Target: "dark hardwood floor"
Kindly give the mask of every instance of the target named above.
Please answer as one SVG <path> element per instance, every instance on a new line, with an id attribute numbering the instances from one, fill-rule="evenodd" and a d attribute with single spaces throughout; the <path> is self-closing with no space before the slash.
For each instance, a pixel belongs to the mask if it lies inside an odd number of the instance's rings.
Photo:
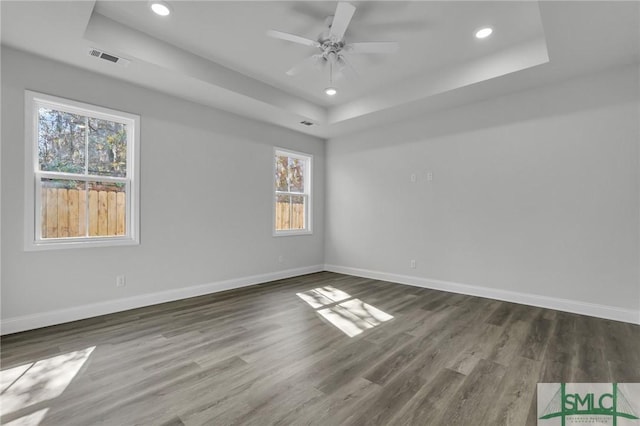
<path id="1" fill-rule="evenodd" d="M 536 425 L 536 383 L 541 382 L 640 382 L 640 326 L 497 301 L 324 272 L 2 337 L 2 424 L 20 420 L 27 424 L 62 425 L 308 425 Z"/>

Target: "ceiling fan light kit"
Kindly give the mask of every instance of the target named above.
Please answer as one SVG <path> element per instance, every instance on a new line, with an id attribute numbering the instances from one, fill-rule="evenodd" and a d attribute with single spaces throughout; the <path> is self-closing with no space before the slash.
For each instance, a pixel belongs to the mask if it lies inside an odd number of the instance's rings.
<path id="1" fill-rule="evenodd" d="M 287 75 L 294 76 L 301 72 L 308 64 L 330 65 L 330 76 L 329 87 L 324 89 L 325 94 L 332 96 L 338 93 L 332 83 L 333 69 L 336 64 L 337 72 L 349 79 L 357 78 L 357 73 L 347 59 L 346 54 L 383 54 L 396 53 L 399 44 L 395 42 L 363 42 L 349 43 L 345 41 L 345 34 L 357 7 L 347 2 L 338 2 L 334 16 L 328 16 L 325 21 L 326 29 L 318 35 L 316 40 L 276 30 L 267 30 L 267 36 L 295 43 L 317 48 L 321 52 L 304 60 L 287 71 Z"/>

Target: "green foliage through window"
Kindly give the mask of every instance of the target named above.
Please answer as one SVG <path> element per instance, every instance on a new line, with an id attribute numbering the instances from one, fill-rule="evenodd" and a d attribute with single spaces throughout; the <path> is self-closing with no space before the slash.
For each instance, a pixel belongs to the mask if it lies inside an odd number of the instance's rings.
<path id="1" fill-rule="evenodd" d="M 279 191 L 303 193 L 305 189 L 304 174 L 305 161 L 300 159 L 286 156 L 276 156 L 276 167 L 275 176 L 276 190 Z"/>
<path id="2" fill-rule="evenodd" d="M 73 114 L 68 112 L 40 107 L 38 121 L 38 153 L 40 170 L 70 173 L 118 177 L 125 177 L 127 165 L 127 141 L 126 126 L 121 123 Z"/>
<path id="3" fill-rule="evenodd" d="M 309 207 L 310 193 L 310 177 L 311 157 L 303 154 L 276 150 L 275 159 L 275 228 L 275 232 L 290 231 L 297 231 L 310 232 Z"/>

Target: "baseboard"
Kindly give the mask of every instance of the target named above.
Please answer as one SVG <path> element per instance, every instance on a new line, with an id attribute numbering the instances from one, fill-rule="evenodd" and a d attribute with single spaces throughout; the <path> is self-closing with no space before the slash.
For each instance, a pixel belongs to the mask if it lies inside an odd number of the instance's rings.
<path id="1" fill-rule="evenodd" d="M 323 270 L 344 274 L 392 282 L 426 288 L 458 293 L 539 307 L 613 320 L 636 324 L 640 324 L 640 311 L 611 306 L 531 294 L 451 282 L 383 272 L 336 265 L 325 264 Z"/>
<path id="2" fill-rule="evenodd" d="M 243 277 L 199 285 L 85 305 L 64 309 L 5 319 L 0 324 L 0 334 L 4 335 L 128 310 L 223 291 L 326 270 L 333 272 L 421 287 L 529 305 L 635 324 L 640 324 L 640 311 L 610 306 L 510 291 L 438 280 L 335 265 L 326 264 L 291 269 L 263 274 Z"/>
<path id="3" fill-rule="evenodd" d="M 119 299 L 29 315 L 4 319 L 0 325 L 0 334 L 4 335 L 93 317 L 187 298 L 273 281 L 322 271 L 324 265 L 315 265 L 306 267 L 297 268 L 237 278 L 205 284 Z"/>

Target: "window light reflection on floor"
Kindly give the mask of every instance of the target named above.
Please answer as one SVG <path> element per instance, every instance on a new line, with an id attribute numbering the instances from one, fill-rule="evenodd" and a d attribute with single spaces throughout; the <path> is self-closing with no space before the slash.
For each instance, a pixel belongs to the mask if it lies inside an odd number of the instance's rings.
<path id="1" fill-rule="evenodd" d="M 393 316 L 356 298 L 352 298 L 348 293 L 330 286 L 316 288 L 302 293 L 296 294 L 319 313 L 324 318 L 348 336 L 353 337 L 363 332 L 364 330 L 372 328 L 393 318 Z"/>
<path id="2" fill-rule="evenodd" d="M 42 404 L 59 396 L 63 393 L 88 359 L 95 348 L 95 346 L 67 353 L 6 369 L 0 372 L 0 396 L 2 400 L 2 419 L 11 418 L 13 413 L 20 410 L 25 414 L 19 418 L 3 424 L 39 424 L 45 416 L 48 409 L 42 409 Z"/>

